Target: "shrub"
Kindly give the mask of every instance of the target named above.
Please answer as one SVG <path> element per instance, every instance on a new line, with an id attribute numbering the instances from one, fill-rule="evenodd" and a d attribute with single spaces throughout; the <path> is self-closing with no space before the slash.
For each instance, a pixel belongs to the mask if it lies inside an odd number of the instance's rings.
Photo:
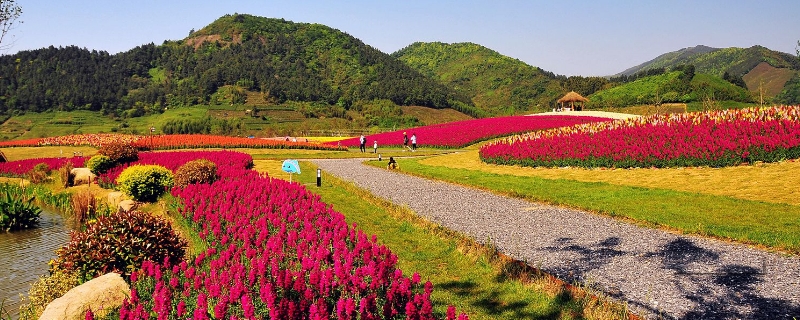
<path id="1" fill-rule="evenodd" d="M 115 162 L 108 156 L 99 154 L 93 156 L 88 160 L 87 160 L 85 165 L 90 171 L 96 175 L 99 175 L 106 172 L 115 166 Z"/>
<path id="2" fill-rule="evenodd" d="M 59 175 L 61 179 L 63 187 L 66 188 L 70 187 L 74 185 L 74 179 L 75 177 L 71 170 L 75 168 L 70 160 L 65 163 L 59 169 Z"/>
<path id="3" fill-rule="evenodd" d="M 38 222 L 41 209 L 33 204 L 35 197 L 27 193 L 23 188 L 6 184 L 0 184 L 0 190 L 3 190 L 0 194 L 0 230 L 7 231 L 34 227 Z"/>
<path id="4" fill-rule="evenodd" d="M 27 302 L 23 299 L 23 303 L 20 307 L 20 319 L 38 319 L 48 304 L 54 300 L 60 297 L 72 288 L 78 285 L 78 281 L 77 274 L 61 270 L 53 270 L 49 276 L 42 276 L 32 284 L 28 294 Z"/>
<path id="5" fill-rule="evenodd" d="M 130 196 L 136 201 L 153 202 L 168 188 L 172 188 L 174 181 L 173 173 L 164 167 L 156 165 L 134 165 L 125 169 L 119 176 L 116 181 L 118 189 L 122 192 Z"/>
<path id="6" fill-rule="evenodd" d="M 129 144 L 114 142 L 113 142 L 102 145 L 98 151 L 99 154 L 109 157 L 114 163 L 125 163 L 132 162 L 138 160 L 138 150 L 133 145 Z"/>
<path id="7" fill-rule="evenodd" d="M 37 164 L 29 171 L 26 174 L 27 179 L 34 183 L 41 183 L 46 181 L 51 171 L 50 167 L 44 163 Z"/>
<path id="8" fill-rule="evenodd" d="M 215 163 L 206 159 L 198 159 L 196 160 L 190 161 L 179 167 L 175 174 L 175 185 L 179 187 L 185 187 L 190 184 L 205 183 L 212 183 L 218 178 L 217 171 L 217 167 Z"/>
<path id="9" fill-rule="evenodd" d="M 150 214 L 134 210 L 129 212 L 120 212 L 107 216 L 99 217 L 96 222 L 89 225 L 85 231 L 72 233 L 69 243 L 57 251 L 58 257 L 54 263 L 54 268 L 77 272 L 80 281 L 86 281 L 109 272 L 119 272 L 127 279 L 133 271 L 139 269 L 144 261 L 149 260 L 163 262 L 168 259 L 171 263 L 179 263 L 185 254 L 186 242 L 177 236 L 171 226 L 166 220 L 152 216 Z"/>

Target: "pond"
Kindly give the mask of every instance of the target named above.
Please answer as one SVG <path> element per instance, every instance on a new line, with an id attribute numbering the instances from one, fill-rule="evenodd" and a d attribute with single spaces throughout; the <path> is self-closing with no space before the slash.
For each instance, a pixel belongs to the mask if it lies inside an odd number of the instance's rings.
<path id="1" fill-rule="evenodd" d="M 41 213 L 39 226 L 36 228 L 11 232 L 0 232 L 0 302 L 5 302 L 5 308 L 16 320 L 20 304 L 20 293 L 26 297 L 32 283 L 37 280 L 40 276 L 48 274 L 48 261 L 56 257 L 55 250 L 66 244 L 69 237 L 69 229 L 68 224 L 64 217 L 56 212 L 45 209 Z"/>

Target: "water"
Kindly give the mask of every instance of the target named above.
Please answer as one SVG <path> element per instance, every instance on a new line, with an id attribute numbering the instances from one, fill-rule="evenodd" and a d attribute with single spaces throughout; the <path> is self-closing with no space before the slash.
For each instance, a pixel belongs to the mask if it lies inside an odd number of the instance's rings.
<path id="1" fill-rule="evenodd" d="M 5 301 L 5 309 L 12 314 L 12 317 L 16 318 L 19 310 L 20 300 L 20 293 L 26 297 L 32 283 L 37 280 L 40 276 L 48 274 L 48 261 L 56 257 L 55 250 L 66 244 L 69 237 L 69 229 L 66 221 L 63 216 L 51 211 L 43 210 L 40 216 L 40 222 L 38 228 L 8 232 L 0 232 L 0 302 Z"/>

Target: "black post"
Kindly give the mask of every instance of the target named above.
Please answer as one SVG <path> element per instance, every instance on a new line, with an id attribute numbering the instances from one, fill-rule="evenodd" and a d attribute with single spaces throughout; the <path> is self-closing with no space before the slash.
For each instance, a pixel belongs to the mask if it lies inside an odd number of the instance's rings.
<path id="1" fill-rule="evenodd" d="M 317 187 L 321 187 L 321 169 L 318 168 L 317 171 L 317 178 L 316 183 Z"/>

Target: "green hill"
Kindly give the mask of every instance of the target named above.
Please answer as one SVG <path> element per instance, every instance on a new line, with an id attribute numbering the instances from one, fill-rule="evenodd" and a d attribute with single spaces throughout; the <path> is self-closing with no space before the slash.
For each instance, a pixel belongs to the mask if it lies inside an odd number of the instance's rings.
<path id="1" fill-rule="evenodd" d="M 6 113 L 83 110 L 102 111 L 106 114 L 128 117 L 133 117 L 161 112 L 166 107 L 218 104 L 244 104 L 253 92 L 261 94 L 259 100 L 272 104 L 282 104 L 290 101 L 314 103 L 346 109 L 360 101 L 388 100 L 398 105 L 417 105 L 438 108 L 447 108 L 458 99 L 454 91 L 345 33 L 319 24 L 300 23 L 241 14 L 224 16 L 180 41 L 166 41 L 161 45 L 147 44 L 116 55 L 74 47 L 58 48 L 52 47 L 0 56 L 0 112 Z M 469 99 L 462 99 L 461 104 L 470 105 Z"/>
<path id="2" fill-rule="evenodd" d="M 454 89 L 461 95 L 469 97 L 476 108 L 489 115 L 512 114 L 546 110 L 551 106 L 553 102 L 566 92 L 561 86 L 554 74 L 526 64 L 521 61 L 502 55 L 497 52 L 473 43 L 459 43 L 449 44 L 438 42 L 427 43 L 417 42 L 392 54 L 396 58 L 422 73 L 436 79 Z"/>
<path id="3" fill-rule="evenodd" d="M 646 77 L 608 89 L 599 91 L 589 96 L 588 108 L 614 108 L 645 104 L 680 103 L 688 103 L 710 101 L 733 101 L 746 103 L 753 102 L 752 94 L 747 90 L 713 75 L 699 73 L 695 74 L 690 69 L 668 72 L 663 74 Z"/>
<path id="4" fill-rule="evenodd" d="M 776 102 L 789 103 L 794 103 L 796 94 L 792 94 L 794 86 L 799 80 L 789 81 L 800 74 L 800 59 L 790 54 L 773 50 L 760 46 L 755 46 L 748 48 L 714 48 L 703 46 L 696 46 L 664 54 L 654 59 L 621 72 L 618 76 L 628 76 L 649 70 L 661 68 L 668 70 L 683 65 L 691 65 L 695 66 L 697 73 L 703 73 L 725 78 L 740 79 L 749 90 L 762 94 L 768 99 L 777 96 Z"/>
<path id="5" fill-rule="evenodd" d="M 700 45 L 664 54 L 650 61 L 628 69 L 617 75 L 631 75 L 645 70 L 659 68 L 671 69 L 681 65 L 694 65 L 698 73 L 704 73 L 722 77 L 725 72 L 738 76 L 744 76 L 760 63 L 765 62 L 776 68 L 785 68 L 800 70 L 800 61 L 794 56 L 790 54 L 776 51 L 760 46 L 755 46 L 748 48 L 713 48 Z"/>

